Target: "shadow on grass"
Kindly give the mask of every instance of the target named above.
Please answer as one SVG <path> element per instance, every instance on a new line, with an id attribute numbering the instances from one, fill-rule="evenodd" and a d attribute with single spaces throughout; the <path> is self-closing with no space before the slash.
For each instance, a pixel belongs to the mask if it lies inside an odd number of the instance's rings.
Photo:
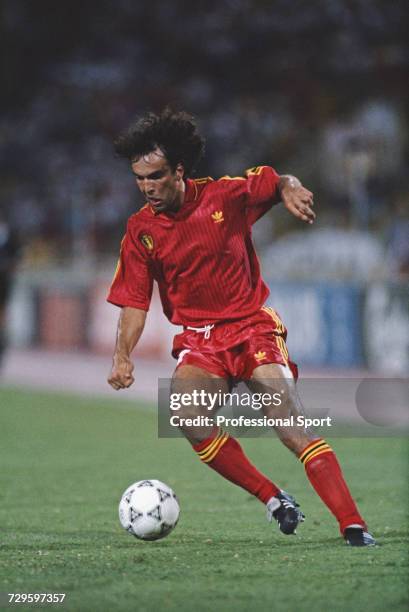
<path id="1" fill-rule="evenodd" d="M 121 532 L 103 531 L 99 530 L 79 532 L 70 532 L 66 531 L 33 533 L 31 529 L 8 529 L 3 530 L 3 542 L 1 546 L 1 551 L 36 551 L 40 550 L 49 551 L 64 551 L 94 548 L 101 549 L 111 548 L 116 551 L 134 549 L 140 551 L 158 547 L 176 552 L 183 549 L 187 546 L 191 547 L 192 551 L 206 548 L 211 549 L 222 547 L 245 547 L 249 550 L 311 550 L 346 547 L 345 542 L 340 536 L 326 537 L 318 537 L 314 535 L 286 536 L 279 533 L 269 533 L 258 535 L 219 537 L 208 537 L 203 533 L 191 533 L 185 534 L 178 532 L 165 539 L 152 542 L 141 541 Z M 391 547 L 404 544 L 409 538 L 408 532 L 404 530 L 395 530 L 382 533 L 373 533 L 380 547 Z"/>
<path id="2" fill-rule="evenodd" d="M 382 547 L 395 545 L 396 544 L 403 544 L 409 541 L 409 535 L 408 531 L 403 531 L 392 530 L 385 533 L 378 534 L 374 531 L 374 536 L 377 541 Z"/>

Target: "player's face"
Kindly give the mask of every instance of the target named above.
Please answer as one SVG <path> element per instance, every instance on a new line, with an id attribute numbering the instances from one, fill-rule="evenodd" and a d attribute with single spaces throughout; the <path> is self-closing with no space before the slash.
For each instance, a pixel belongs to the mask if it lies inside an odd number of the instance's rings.
<path id="1" fill-rule="evenodd" d="M 174 211 L 178 209 L 183 201 L 184 188 L 183 175 L 183 167 L 179 164 L 174 172 L 172 170 L 166 158 L 160 148 L 141 157 L 134 161 L 131 166 L 133 172 L 136 177 L 136 183 L 148 202 L 156 213 L 167 211 Z"/>

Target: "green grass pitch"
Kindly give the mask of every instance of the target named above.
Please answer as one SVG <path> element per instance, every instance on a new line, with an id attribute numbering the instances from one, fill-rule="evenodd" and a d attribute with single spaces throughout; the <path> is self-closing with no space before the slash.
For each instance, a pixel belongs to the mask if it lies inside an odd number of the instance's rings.
<path id="1" fill-rule="evenodd" d="M 243 446 L 257 466 L 296 496 L 308 518 L 295 537 L 286 537 L 266 522 L 263 505 L 201 464 L 183 439 L 158 439 L 155 411 L 131 403 L 0 389 L 0 531 L 0 592 L 67 592 L 63 609 L 84 611 L 155 610 L 242 611 L 255 610 L 318 611 L 407 610 L 408 541 L 407 534 L 407 441 L 404 437 L 335 439 L 330 440 L 338 454 L 352 490 L 380 546 L 368 549 L 349 549 L 340 538 L 335 521 L 312 490 L 299 463 L 276 439 L 244 439 Z M 174 488 L 181 502 L 181 520 L 169 538 L 152 543 L 138 541 L 121 529 L 116 513 L 120 495 L 131 482 L 147 478 L 159 478 Z"/>

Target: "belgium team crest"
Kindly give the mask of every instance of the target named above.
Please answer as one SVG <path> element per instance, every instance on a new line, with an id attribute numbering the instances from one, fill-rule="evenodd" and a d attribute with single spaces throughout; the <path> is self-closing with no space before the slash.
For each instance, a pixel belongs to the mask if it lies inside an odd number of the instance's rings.
<path id="1" fill-rule="evenodd" d="M 154 246 L 154 244 L 152 236 L 148 234 L 144 234 L 140 236 L 140 240 L 144 247 L 150 252 L 153 250 Z"/>

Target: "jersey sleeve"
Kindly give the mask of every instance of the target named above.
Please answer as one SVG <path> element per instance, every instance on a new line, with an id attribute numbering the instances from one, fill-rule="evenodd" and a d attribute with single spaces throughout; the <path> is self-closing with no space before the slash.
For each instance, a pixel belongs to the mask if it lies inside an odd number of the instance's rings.
<path id="1" fill-rule="evenodd" d="M 280 177 L 272 167 L 266 166 L 260 166 L 246 170 L 245 174 L 246 178 L 246 198 L 245 196 L 247 220 L 251 226 L 254 223 L 276 204 L 280 203 L 280 196 L 279 185 Z"/>
<path id="2" fill-rule="evenodd" d="M 246 170 L 243 177 L 233 177 L 225 176 L 220 178 L 218 183 L 227 185 L 227 192 L 232 201 L 245 212 L 249 225 L 252 225 L 274 205 L 279 203 L 281 199 L 279 187 L 280 177 L 272 167 L 266 166 L 259 166 Z"/>
<path id="3" fill-rule="evenodd" d="M 128 225 L 127 231 L 121 243 L 120 255 L 114 277 L 107 297 L 107 301 L 117 306 L 124 307 L 132 307 L 148 311 L 152 295 L 153 283 L 153 276 L 150 267 L 149 257 L 142 250 L 134 239 Z"/>

